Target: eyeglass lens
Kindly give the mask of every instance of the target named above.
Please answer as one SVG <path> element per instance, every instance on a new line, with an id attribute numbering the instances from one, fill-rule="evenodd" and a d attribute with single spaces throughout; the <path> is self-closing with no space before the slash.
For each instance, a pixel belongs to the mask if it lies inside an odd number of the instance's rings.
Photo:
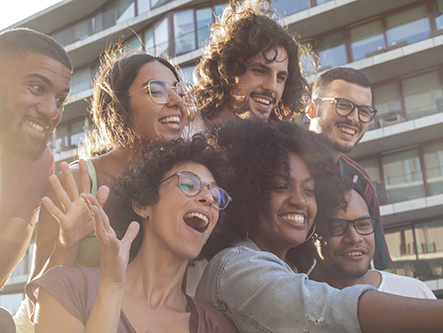
<path id="1" fill-rule="evenodd" d="M 204 183 L 198 178 L 194 175 L 189 173 L 177 173 L 179 180 L 179 184 L 181 189 L 183 193 L 190 196 L 194 196 L 198 195 L 201 191 L 203 187 Z M 216 207 L 220 210 L 225 209 L 229 203 L 229 196 L 224 190 L 217 186 L 209 185 L 209 190 L 213 198 Z"/>
<path id="2" fill-rule="evenodd" d="M 171 100 L 172 89 L 175 89 L 176 93 L 183 99 L 183 105 L 189 106 L 193 104 L 194 100 L 191 86 L 187 83 L 179 82 L 172 88 L 167 82 L 160 80 L 151 80 L 148 87 L 150 96 L 154 103 L 161 104 L 166 104 Z"/>
<path id="3" fill-rule="evenodd" d="M 347 229 L 349 224 L 352 224 L 358 233 L 362 235 L 368 235 L 374 232 L 377 219 L 373 218 L 362 218 L 360 219 L 353 220 L 335 219 L 331 220 L 330 225 L 329 231 L 331 235 L 335 236 L 339 236 L 344 234 Z"/>
<path id="4" fill-rule="evenodd" d="M 358 109 L 358 116 L 361 122 L 370 122 L 373 118 L 375 115 L 375 109 L 369 106 L 363 105 L 361 106 L 356 106 L 352 101 L 342 98 L 338 98 L 337 97 L 335 107 L 336 105 L 336 111 L 339 115 L 343 116 L 347 116 L 348 115 L 357 107 Z"/>

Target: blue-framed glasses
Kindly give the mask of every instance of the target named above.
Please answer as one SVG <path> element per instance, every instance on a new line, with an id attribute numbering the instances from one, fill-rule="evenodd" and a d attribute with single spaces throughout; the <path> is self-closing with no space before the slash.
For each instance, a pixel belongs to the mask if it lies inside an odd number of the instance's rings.
<path id="1" fill-rule="evenodd" d="M 177 172 L 163 180 L 158 184 L 160 184 L 176 176 L 178 177 L 179 185 L 180 189 L 185 195 L 193 197 L 198 195 L 202 190 L 204 185 L 207 187 L 212 196 L 215 209 L 222 210 L 226 208 L 232 199 L 227 192 L 218 186 L 209 184 L 202 182 L 200 178 L 196 175 L 190 172 L 183 171 L 185 172 Z"/>

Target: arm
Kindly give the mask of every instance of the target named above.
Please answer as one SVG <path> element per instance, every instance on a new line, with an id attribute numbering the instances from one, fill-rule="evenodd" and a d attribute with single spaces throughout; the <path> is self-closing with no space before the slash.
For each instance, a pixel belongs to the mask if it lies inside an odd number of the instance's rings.
<path id="1" fill-rule="evenodd" d="M 129 258 L 129 251 L 133 240 L 137 234 L 139 229 L 138 223 L 134 222 L 130 225 L 122 240 L 118 240 L 113 229 L 110 227 L 109 220 L 96 198 L 91 195 L 86 196 L 82 194 L 83 199 L 87 200 L 94 217 L 95 225 L 95 231 L 100 243 L 101 261 L 101 271 L 97 294 L 94 301 L 92 308 L 85 325 L 69 312 L 64 310 L 62 305 L 47 292 L 43 292 L 43 298 L 39 294 L 38 305 L 36 308 L 36 332 L 51 332 L 54 327 L 54 314 L 55 312 L 60 323 L 73 323 L 73 328 L 70 332 L 117 332 L 119 322 L 126 275 L 126 269 Z M 105 186 L 99 189 L 99 194 L 106 198 L 109 193 L 109 189 Z"/>
<path id="2" fill-rule="evenodd" d="M 29 222 L 21 218 L 13 217 L 0 229 L 0 289 L 4 286 L 12 272 L 25 253 L 29 245 L 31 239 L 33 228 Z"/>

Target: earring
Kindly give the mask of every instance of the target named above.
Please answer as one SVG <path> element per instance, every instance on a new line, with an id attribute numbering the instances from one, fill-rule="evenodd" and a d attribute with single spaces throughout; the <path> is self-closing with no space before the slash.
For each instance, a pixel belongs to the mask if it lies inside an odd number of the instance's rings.
<path id="1" fill-rule="evenodd" d="M 310 239 L 314 234 L 316 229 L 316 226 L 315 223 L 311 229 L 312 230 L 309 236 L 307 236 L 305 240 L 304 240 L 302 244 Z"/>

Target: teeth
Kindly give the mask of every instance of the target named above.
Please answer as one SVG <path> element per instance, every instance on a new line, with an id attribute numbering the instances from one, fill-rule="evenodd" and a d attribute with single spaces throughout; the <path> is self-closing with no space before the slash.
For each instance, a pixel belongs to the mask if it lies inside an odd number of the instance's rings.
<path id="1" fill-rule="evenodd" d="M 184 218 L 189 218 L 196 217 L 204 221 L 205 222 L 205 226 L 204 224 L 203 228 L 207 226 L 209 222 L 209 219 L 204 215 L 200 213 L 192 212 L 187 214 L 186 214 Z"/>
<path id="2" fill-rule="evenodd" d="M 160 119 L 160 122 L 163 123 L 172 123 L 179 124 L 180 122 L 180 118 L 177 116 L 170 116 L 172 117 L 168 117 Z"/>
<path id="3" fill-rule="evenodd" d="M 303 215 L 297 215 L 290 214 L 286 215 L 281 215 L 282 220 L 283 219 L 297 223 L 304 223 L 305 218 L 304 217 Z"/>
<path id="4" fill-rule="evenodd" d="M 263 98 L 255 96 L 256 97 L 252 97 L 253 100 L 266 105 L 270 105 L 272 103 L 267 99 Z"/>
<path id="5" fill-rule="evenodd" d="M 356 131 L 352 129 L 341 127 L 339 127 L 339 130 L 343 132 L 348 134 L 353 135 L 357 132 Z"/>
<path id="6" fill-rule="evenodd" d="M 363 253 L 359 251 L 353 251 L 355 252 L 350 252 L 345 254 L 345 256 L 358 256 L 363 255 Z"/>
<path id="7" fill-rule="evenodd" d="M 25 124 L 26 124 L 34 129 L 36 129 L 38 131 L 42 132 L 46 129 L 44 127 L 29 120 L 25 120 Z"/>

